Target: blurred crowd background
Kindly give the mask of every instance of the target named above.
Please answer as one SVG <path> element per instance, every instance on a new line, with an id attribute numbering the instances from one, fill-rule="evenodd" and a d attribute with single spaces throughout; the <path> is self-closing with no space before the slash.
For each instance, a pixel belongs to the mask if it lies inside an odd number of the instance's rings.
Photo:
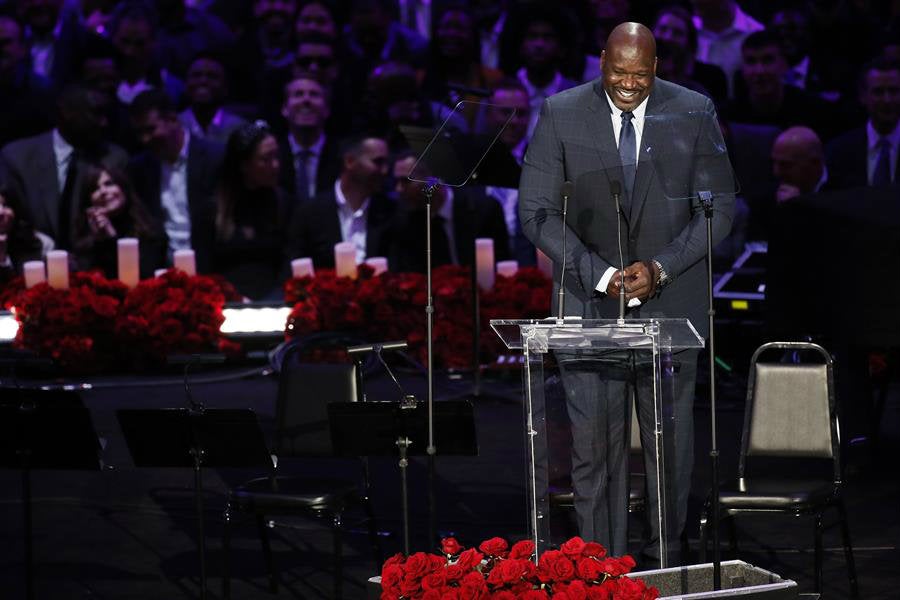
<path id="1" fill-rule="evenodd" d="M 507 123 L 500 140 L 512 159 L 521 163 L 545 97 L 600 77 L 600 57 L 608 31 L 629 19 L 649 26 L 657 38 L 658 75 L 712 97 L 740 187 L 739 211 L 731 237 L 718 249 L 721 268 L 740 253 L 746 240 L 766 240 L 778 205 L 831 190 L 883 189 L 896 201 L 900 106 L 900 4 L 897 0 L 693 0 L 689 1 L 567 0 L 520 2 L 509 0 L 0 0 L 0 267 L 7 278 L 52 248 L 68 249 L 73 269 L 99 268 L 115 276 L 116 238 L 138 237 L 144 277 L 169 264 L 176 249 L 194 248 L 199 272 L 221 273 L 251 300 L 278 300 L 293 257 L 312 257 L 316 268 L 332 267 L 334 243 L 353 242 L 358 258 L 387 256 L 391 270 L 424 271 L 424 218 L 422 186 L 406 179 L 417 159 L 400 127 L 447 128 L 461 135 L 484 135 Z M 517 190 L 509 184 L 441 188 L 434 194 L 434 264 L 473 264 L 475 237 L 493 237 L 496 258 L 535 264 L 535 250 L 522 235 L 516 212 Z"/>

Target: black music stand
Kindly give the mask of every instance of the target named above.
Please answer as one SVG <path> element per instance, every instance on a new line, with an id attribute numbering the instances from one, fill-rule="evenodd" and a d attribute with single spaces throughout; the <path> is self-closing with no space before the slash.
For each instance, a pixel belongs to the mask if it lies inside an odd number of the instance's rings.
<path id="1" fill-rule="evenodd" d="M 194 473 L 194 487 L 198 524 L 198 550 L 200 566 L 201 600 L 206 598 L 207 585 L 205 556 L 204 513 L 202 491 L 202 468 L 207 467 L 222 468 L 271 467 L 271 457 L 255 412 L 251 409 L 206 409 L 164 408 L 160 409 L 122 409 L 117 411 L 117 416 L 134 463 L 138 467 L 161 467 L 192 468 Z"/>
<path id="2" fill-rule="evenodd" d="M 398 465 L 400 469 L 404 552 L 409 556 L 409 522 L 407 477 L 408 455 L 428 455 L 428 442 L 429 438 L 427 405 L 421 402 L 404 409 L 400 402 L 333 402 L 328 404 L 328 411 L 332 445 L 336 456 L 389 456 L 400 455 Z M 478 452 L 472 401 L 466 400 L 434 402 L 433 409 L 434 434 L 442 440 L 441 455 L 476 456 Z"/>
<path id="3" fill-rule="evenodd" d="M 102 467 L 100 459 L 100 444 L 89 413 L 77 393 L 73 391 L 10 388 L 0 391 L 0 467 L 21 470 L 24 534 L 26 597 L 30 600 L 34 599 L 34 583 L 31 472 L 34 469 L 87 470 L 99 471 Z"/>

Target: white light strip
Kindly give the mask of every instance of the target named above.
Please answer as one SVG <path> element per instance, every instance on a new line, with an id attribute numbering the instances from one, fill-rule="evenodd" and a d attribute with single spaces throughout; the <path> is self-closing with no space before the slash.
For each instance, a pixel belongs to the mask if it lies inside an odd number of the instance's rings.
<path id="1" fill-rule="evenodd" d="M 247 307 L 245 308 L 227 308 L 223 310 L 225 320 L 219 331 L 225 334 L 284 333 L 287 319 L 291 311 L 291 307 Z M 12 313 L 0 310 L 0 343 L 8 343 L 14 340 L 19 328 L 19 324 Z"/>
<path id="2" fill-rule="evenodd" d="M 223 310 L 225 320 L 219 331 L 225 334 L 250 333 L 284 333 L 287 319 L 291 311 L 291 307 L 247 307 L 245 308 L 227 308 Z"/>

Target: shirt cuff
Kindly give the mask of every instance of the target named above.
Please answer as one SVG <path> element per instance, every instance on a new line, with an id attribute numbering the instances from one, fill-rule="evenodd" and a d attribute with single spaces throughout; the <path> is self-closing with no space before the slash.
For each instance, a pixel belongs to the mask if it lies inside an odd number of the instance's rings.
<path id="1" fill-rule="evenodd" d="M 606 294 L 610 280 L 617 273 L 617 269 L 613 267 L 609 267 L 603 275 L 595 289 L 595 290 Z M 641 301 L 637 298 L 633 298 L 628 301 L 628 307 L 633 308 L 641 305 Z"/>

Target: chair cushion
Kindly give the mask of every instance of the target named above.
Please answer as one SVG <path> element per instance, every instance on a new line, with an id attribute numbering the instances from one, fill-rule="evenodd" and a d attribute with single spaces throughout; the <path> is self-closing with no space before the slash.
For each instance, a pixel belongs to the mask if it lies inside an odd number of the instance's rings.
<path id="1" fill-rule="evenodd" d="M 767 510 L 801 510 L 827 504 L 837 495 L 833 482 L 820 480 L 793 480 L 772 478 L 754 477 L 734 480 L 726 483 L 720 489 L 720 506 L 724 509 Z"/>
<path id="2" fill-rule="evenodd" d="M 357 483 L 339 479 L 280 476 L 273 481 L 271 477 L 263 477 L 251 480 L 231 490 L 229 502 L 232 508 L 243 511 L 265 513 L 301 511 L 323 511 L 338 512 L 359 499 Z"/>

